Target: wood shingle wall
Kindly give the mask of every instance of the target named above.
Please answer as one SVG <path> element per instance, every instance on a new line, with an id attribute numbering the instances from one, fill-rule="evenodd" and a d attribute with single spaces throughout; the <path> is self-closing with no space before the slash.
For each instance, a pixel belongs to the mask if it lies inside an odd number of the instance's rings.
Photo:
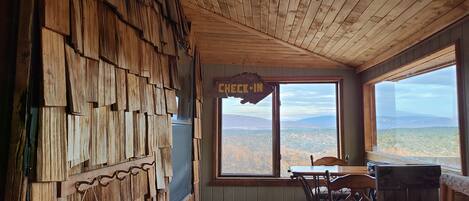
<path id="1" fill-rule="evenodd" d="M 177 111 L 176 98 L 176 90 L 180 88 L 177 72 L 177 62 L 178 46 L 182 45 L 187 47 L 185 37 L 189 34 L 179 1 L 169 0 L 40 0 L 40 58 L 42 67 L 39 116 L 36 161 L 29 191 L 32 201 L 75 200 L 159 200 L 169 200 L 169 183 L 173 175 L 171 158 L 172 146 L 171 115 Z M 148 170 L 120 179 L 114 179 L 106 185 L 95 185 L 83 193 L 66 194 L 67 189 L 58 188 L 73 177 L 79 177 L 84 173 L 108 168 L 138 159 L 152 157 L 155 162 Z"/>
<path id="2" fill-rule="evenodd" d="M 196 51 L 194 55 L 195 73 L 194 77 L 195 83 L 195 109 L 193 121 L 193 134 L 194 132 L 193 139 L 193 175 L 193 193 L 194 201 L 199 201 L 201 198 L 201 185 L 200 183 L 202 150 L 201 146 L 202 142 L 202 120 L 201 122 L 202 114 L 203 97 L 202 88 L 203 84 L 202 75 L 202 66 L 200 58 L 200 54 Z"/>

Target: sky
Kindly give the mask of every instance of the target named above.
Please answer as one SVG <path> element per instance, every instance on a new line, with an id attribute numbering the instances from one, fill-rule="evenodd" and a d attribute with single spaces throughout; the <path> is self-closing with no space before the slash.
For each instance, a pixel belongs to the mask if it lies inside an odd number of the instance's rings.
<path id="1" fill-rule="evenodd" d="M 456 67 L 454 66 L 449 67 L 401 80 L 397 82 L 393 82 L 387 81 L 379 83 L 375 86 L 376 108 L 377 116 L 401 116 L 420 115 L 442 117 L 454 119 L 457 119 L 457 96 L 456 73 Z"/>
<path id="2" fill-rule="evenodd" d="M 330 115 L 335 115 L 336 111 L 335 102 L 336 97 L 335 92 L 335 84 L 323 83 L 319 84 L 280 84 L 281 114 L 281 120 L 284 121 L 297 120 L 310 117 Z M 243 105 L 239 103 L 240 99 L 236 98 L 223 99 L 223 110 L 224 114 L 231 114 L 251 116 L 268 119 L 272 119 L 272 95 L 271 95 L 255 105 L 247 103 Z"/>
<path id="3" fill-rule="evenodd" d="M 455 66 L 451 66 L 446 68 L 395 82 L 386 81 L 376 84 L 376 98 L 377 116 L 402 116 L 419 115 L 443 117 L 457 119 L 456 72 Z M 310 117 L 336 115 L 336 93 L 335 84 L 325 83 L 320 84 L 284 84 L 280 85 L 281 110 L 281 121 L 288 121 L 297 120 Z M 271 95 L 255 105 L 247 103 L 243 105 L 238 98 L 228 98 L 223 100 L 223 110 L 224 114 L 230 114 L 243 115 L 263 118 L 268 119 L 272 119 L 272 97 Z"/>

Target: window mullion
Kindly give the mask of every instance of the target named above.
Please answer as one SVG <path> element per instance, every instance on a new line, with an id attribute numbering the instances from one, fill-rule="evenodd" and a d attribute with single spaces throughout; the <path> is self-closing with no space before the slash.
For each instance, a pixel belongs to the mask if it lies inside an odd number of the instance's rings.
<path id="1" fill-rule="evenodd" d="M 279 177 L 280 177 L 280 171 L 281 167 L 280 166 L 281 162 L 280 147 L 280 88 L 278 82 L 276 85 L 275 83 L 275 88 L 273 96 L 273 113 L 272 111 L 273 119 L 272 123 L 273 133 L 273 144 L 272 142 L 273 148 L 273 170 L 274 176 Z"/>

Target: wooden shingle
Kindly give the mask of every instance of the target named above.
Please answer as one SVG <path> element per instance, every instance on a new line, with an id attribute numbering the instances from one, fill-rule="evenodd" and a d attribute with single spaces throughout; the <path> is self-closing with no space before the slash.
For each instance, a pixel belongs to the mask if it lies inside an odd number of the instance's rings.
<path id="1" fill-rule="evenodd" d="M 55 31 L 61 34 L 66 35 L 70 34 L 70 0 L 41 0 L 40 3 L 41 3 L 40 8 L 42 8 L 41 13 L 41 18 L 43 26 Z"/>
<path id="2" fill-rule="evenodd" d="M 99 28 L 98 7 L 98 0 L 83 0 L 83 21 L 82 19 L 83 27 L 83 53 L 85 57 L 92 58 L 95 60 L 99 60 L 100 36 Z"/>
<path id="3" fill-rule="evenodd" d="M 67 106 L 66 93 L 65 51 L 64 41 L 63 36 L 47 29 L 42 27 L 41 32 L 41 40 L 42 50 L 41 54 L 42 58 L 42 82 L 43 102 L 45 106 Z"/>
<path id="4" fill-rule="evenodd" d="M 37 181 L 45 182 L 48 181 L 64 181 L 67 177 L 67 156 L 66 152 L 67 148 L 67 138 L 66 134 L 67 132 L 66 113 L 64 107 L 41 107 L 39 110 L 39 121 L 38 136 L 36 172 L 37 176 Z"/>

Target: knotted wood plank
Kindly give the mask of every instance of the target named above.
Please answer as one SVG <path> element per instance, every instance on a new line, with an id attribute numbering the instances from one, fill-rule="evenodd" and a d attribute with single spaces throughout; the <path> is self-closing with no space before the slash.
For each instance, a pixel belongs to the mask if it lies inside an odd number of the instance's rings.
<path id="1" fill-rule="evenodd" d="M 148 115 L 154 115 L 155 113 L 154 93 L 153 86 L 149 84 L 147 84 L 147 79 L 142 77 L 140 79 L 140 89 L 141 111 L 142 113 L 146 113 Z"/>
<path id="2" fill-rule="evenodd" d="M 148 181 L 149 195 L 150 199 L 155 199 L 157 195 L 156 180 L 156 175 L 155 168 L 154 166 L 148 170 Z"/>
<path id="3" fill-rule="evenodd" d="M 125 112 L 123 111 L 117 111 L 116 114 L 116 118 L 114 119 L 116 123 L 116 137 L 118 142 L 117 147 L 117 151 L 116 156 L 121 162 L 126 160 L 125 151 Z"/>
<path id="4" fill-rule="evenodd" d="M 155 115 L 156 110 L 155 105 L 154 95 L 155 91 L 152 85 L 148 84 L 146 86 L 147 109 L 147 114 L 150 115 Z"/>
<path id="5" fill-rule="evenodd" d="M 166 110 L 168 114 L 176 114 L 178 112 L 177 109 L 176 96 L 176 92 L 175 90 L 165 89 L 166 105 Z"/>
<path id="6" fill-rule="evenodd" d="M 171 18 L 171 21 L 177 24 L 178 22 L 179 24 L 179 15 L 180 15 L 178 7 L 177 1 L 171 0 L 166 0 L 166 4 L 169 17 L 170 20 Z"/>
<path id="7" fill-rule="evenodd" d="M 156 123 L 156 116 L 150 116 L 146 115 L 146 123 L 147 127 L 146 131 L 147 143 L 147 154 L 151 154 L 155 152 L 158 148 L 157 140 L 158 140 Z"/>
<path id="8" fill-rule="evenodd" d="M 96 194 L 97 200 L 121 200 L 120 195 L 121 195 L 119 191 L 120 191 L 120 182 L 118 181 L 111 181 L 108 186 L 96 186 Z"/>
<path id="9" fill-rule="evenodd" d="M 137 111 L 141 109 L 140 104 L 140 96 L 139 83 L 139 77 L 133 74 L 127 73 L 127 107 L 128 111 Z"/>
<path id="10" fill-rule="evenodd" d="M 167 55 L 163 55 L 161 54 L 159 58 L 160 58 L 161 64 L 161 68 L 163 84 L 164 88 L 171 88 L 171 78 L 169 66 L 169 59 Z"/>
<path id="11" fill-rule="evenodd" d="M 147 172 L 143 171 L 142 171 L 140 173 L 134 176 L 134 175 L 131 176 L 132 192 L 132 199 L 135 200 L 144 200 L 145 196 L 146 193 L 147 195 L 148 184 L 147 177 L 148 179 Z"/>
<path id="12" fill-rule="evenodd" d="M 202 102 L 203 100 L 203 81 L 201 65 L 200 57 L 200 53 L 197 51 L 195 54 L 194 59 L 195 67 L 195 77 L 194 77 L 196 85 L 195 91 L 195 95 L 196 99 Z"/>
<path id="13" fill-rule="evenodd" d="M 92 58 L 95 60 L 99 60 L 99 49 L 100 45 L 99 40 L 100 42 L 99 34 L 100 36 L 99 29 L 98 6 L 98 0 L 83 0 L 83 39 L 83 53 L 85 57 Z"/>
<path id="14" fill-rule="evenodd" d="M 89 116 L 83 116 L 67 115 L 67 161 L 70 162 L 70 166 L 73 167 L 80 164 L 89 158 L 88 147 L 89 149 L 89 137 L 90 133 Z"/>
<path id="15" fill-rule="evenodd" d="M 164 172 L 162 155 L 160 149 L 156 149 L 154 155 L 155 153 L 155 165 L 156 173 L 157 189 L 165 189 L 166 187 L 164 179 Z"/>
<path id="16" fill-rule="evenodd" d="M 126 201 L 132 200 L 131 180 L 130 178 L 131 177 L 125 177 L 120 183 L 120 194 L 121 200 Z"/>
<path id="17" fill-rule="evenodd" d="M 119 141 L 118 131 L 118 127 L 116 123 L 118 123 L 117 119 L 118 117 L 118 112 L 109 111 L 108 113 L 107 130 L 107 139 L 108 145 L 107 150 L 108 160 L 108 165 L 116 164 L 116 163 L 120 162 L 119 151 L 119 147 L 122 142 Z"/>
<path id="18" fill-rule="evenodd" d="M 121 17 L 122 19 L 127 20 L 128 18 L 127 9 L 127 5 L 126 0 L 115 0 L 118 2 L 117 7 L 117 11 Z"/>
<path id="19" fill-rule="evenodd" d="M 66 135 L 67 131 L 66 116 L 65 107 L 41 107 L 39 110 L 39 121 L 38 136 L 36 172 L 37 176 L 37 181 L 45 182 L 48 181 L 61 181 L 67 179 L 67 159 L 66 155 L 67 145 L 67 139 Z"/>
<path id="20" fill-rule="evenodd" d="M 98 103 L 99 80 L 99 61 L 98 61 L 91 59 L 86 59 L 86 68 L 87 90 L 87 101 L 89 102 Z"/>
<path id="21" fill-rule="evenodd" d="M 130 158 L 134 157 L 134 130 L 133 113 L 131 112 L 125 112 L 125 155 L 127 159 Z"/>
<path id="22" fill-rule="evenodd" d="M 146 119 L 144 114 L 142 113 L 133 113 L 134 129 L 134 155 L 137 156 L 141 156 L 145 155 L 146 141 L 147 143 L 146 132 Z"/>
<path id="23" fill-rule="evenodd" d="M 161 56 L 155 51 L 153 51 L 152 56 L 152 63 L 150 71 L 150 76 L 149 83 L 152 84 L 156 85 L 156 86 L 161 88 L 163 87 L 162 72 Z"/>
<path id="24" fill-rule="evenodd" d="M 171 87 L 174 89 L 180 90 L 181 88 L 181 84 L 179 78 L 178 64 L 177 57 L 170 56 L 169 59 L 170 77 L 171 83 Z"/>
<path id="25" fill-rule="evenodd" d="M 154 53 L 155 51 L 153 46 L 150 43 L 144 42 L 142 39 L 141 44 L 141 52 L 140 57 L 141 55 L 140 62 L 140 76 L 150 78 L 151 76 L 151 71 L 150 73 L 153 63 L 153 59 Z"/>
<path id="26" fill-rule="evenodd" d="M 163 40 L 164 44 L 162 50 L 163 48 L 163 53 L 169 55 L 173 56 L 177 56 L 176 43 L 174 35 L 173 26 L 171 23 L 166 20 L 163 20 L 162 25 Z"/>
<path id="27" fill-rule="evenodd" d="M 52 182 L 48 183 L 32 183 L 31 186 L 31 198 L 30 196 L 31 201 L 57 201 L 57 187 L 56 183 Z"/>
<path id="28" fill-rule="evenodd" d="M 193 139 L 193 160 L 196 161 L 201 160 L 201 147 L 200 140 L 198 139 Z"/>
<path id="29" fill-rule="evenodd" d="M 120 20 L 116 20 L 117 31 L 117 35 L 119 51 L 118 52 L 118 58 L 117 56 L 118 64 L 117 62 L 118 67 L 125 69 L 130 69 L 131 64 L 130 57 L 130 51 L 136 51 L 129 48 L 131 48 L 130 39 L 130 32 L 132 28 Z"/>
<path id="30" fill-rule="evenodd" d="M 194 138 L 198 139 L 202 139 L 202 126 L 201 119 L 197 117 L 195 118 L 194 119 Z"/>
<path id="31" fill-rule="evenodd" d="M 42 69 L 42 82 L 43 102 L 45 106 L 67 106 L 66 93 L 66 86 L 65 53 L 64 54 L 65 49 L 63 36 L 47 29 L 42 27 L 41 31 Z"/>
<path id="32" fill-rule="evenodd" d="M 91 130 L 90 161 L 90 165 L 94 166 L 97 165 L 106 163 L 108 158 L 107 153 L 107 134 L 108 108 L 104 107 L 97 108 L 93 108 L 91 120 Z"/>
<path id="33" fill-rule="evenodd" d="M 117 18 L 111 8 L 110 8 L 102 2 L 98 4 L 100 17 L 99 18 L 99 50 L 100 56 L 104 58 L 109 62 L 114 63 L 112 64 L 117 64 L 118 38 L 117 40 L 117 26 L 116 24 Z"/>
<path id="34" fill-rule="evenodd" d="M 195 105 L 195 113 L 194 111 L 195 117 L 197 117 L 201 118 L 202 108 L 202 102 L 200 100 L 196 100 Z"/>
<path id="35" fill-rule="evenodd" d="M 65 48 L 66 55 L 67 77 L 67 83 L 69 102 L 69 109 L 72 114 L 83 115 L 87 112 L 86 109 L 86 97 L 87 93 L 86 92 L 87 86 L 85 82 L 86 74 L 86 60 L 73 50 L 70 46 L 66 45 Z"/>
<path id="36" fill-rule="evenodd" d="M 199 183 L 200 179 L 199 172 L 200 174 L 199 170 L 200 172 L 200 166 L 199 161 L 193 161 L 193 183 L 196 184 L 194 183 Z"/>
<path id="37" fill-rule="evenodd" d="M 140 30 L 142 29 L 142 25 L 141 14 L 140 15 L 141 9 L 142 4 L 138 1 L 127 1 L 128 4 L 127 5 L 128 22 L 135 27 Z"/>
<path id="38" fill-rule="evenodd" d="M 150 34 L 155 30 L 151 30 L 150 28 L 151 26 L 150 13 L 151 7 L 147 5 L 146 6 L 144 1 L 140 11 L 140 17 L 142 24 L 143 39 L 147 41 L 151 41 Z"/>
<path id="39" fill-rule="evenodd" d="M 91 128 L 91 121 L 93 105 L 89 103 L 87 106 L 87 112 L 86 116 L 79 117 L 81 118 L 80 125 L 81 130 L 80 141 L 80 162 L 83 162 L 89 160 L 90 156 L 89 151 L 90 146 Z"/>
<path id="40" fill-rule="evenodd" d="M 127 88 L 126 79 L 127 81 L 126 74 L 127 74 L 125 70 L 117 68 L 116 69 L 116 103 L 113 108 L 115 110 L 126 110 L 127 108 Z"/>
<path id="41" fill-rule="evenodd" d="M 148 111 L 148 109 L 147 96 L 150 94 L 146 94 L 146 91 L 147 79 L 143 77 L 139 77 L 139 85 L 140 103 L 140 108 L 141 106 L 140 112 L 145 113 L 149 112 Z M 153 97 L 153 94 L 152 95 Z"/>
<path id="42" fill-rule="evenodd" d="M 102 60 L 99 62 L 98 93 L 98 106 L 107 106 L 116 103 L 116 78 L 115 67 L 111 64 Z"/>
<path id="43" fill-rule="evenodd" d="M 168 127 L 168 119 L 166 115 L 162 115 L 164 116 L 156 116 L 155 121 L 155 127 L 157 131 L 157 139 L 158 147 L 160 148 L 169 147 L 171 146 L 170 139 L 170 133 L 169 131 L 170 127 Z"/>
<path id="44" fill-rule="evenodd" d="M 71 14 L 70 29 L 71 43 L 76 50 L 77 51 L 81 53 L 83 53 L 83 22 L 82 24 L 83 16 L 83 6 L 82 4 L 83 0 L 71 0 L 71 11 L 70 16 Z"/>
<path id="45" fill-rule="evenodd" d="M 70 7 L 69 9 L 70 4 L 70 0 L 41 0 L 40 3 L 41 13 L 41 17 L 42 25 L 61 34 L 66 35 L 70 35 Z"/>
<path id="46" fill-rule="evenodd" d="M 172 177 L 173 175 L 172 158 L 171 159 L 172 151 L 170 147 L 164 147 L 166 148 L 161 148 L 162 158 L 164 171 L 165 177 Z"/>
<path id="47" fill-rule="evenodd" d="M 173 146 L 173 136 L 172 121 L 172 115 L 169 114 L 165 116 L 167 116 L 167 122 L 168 134 L 168 138 L 171 149 Z"/>
<path id="48" fill-rule="evenodd" d="M 166 99 L 164 91 L 164 89 L 157 87 L 155 87 L 155 99 L 154 97 L 155 103 L 155 113 L 158 115 L 166 115 Z"/>
<path id="49" fill-rule="evenodd" d="M 150 19 L 152 23 L 151 24 L 151 29 L 155 31 L 152 32 L 151 39 L 151 40 L 154 46 L 161 50 L 162 46 L 161 39 L 161 32 L 155 30 L 161 30 L 161 17 L 160 13 L 161 13 L 159 9 L 160 9 L 159 5 L 155 2 L 154 1 L 152 7 L 154 8 L 150 10 Z"/>

